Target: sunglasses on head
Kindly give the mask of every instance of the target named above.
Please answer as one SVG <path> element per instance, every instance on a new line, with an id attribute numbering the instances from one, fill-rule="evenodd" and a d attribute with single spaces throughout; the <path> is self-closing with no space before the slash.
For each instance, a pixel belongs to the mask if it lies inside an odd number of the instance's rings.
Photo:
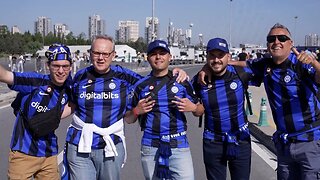
<path id="1" fill-rule="evenodd" d="M 277 38 L 280 42 L 286 42 L 286 41 L 291 39 L 287 36 L 285 35 L 270 35 L 268 36 L 267 37 L 267 41 L 268 43 L 272 43 L 276 41 Z"/>

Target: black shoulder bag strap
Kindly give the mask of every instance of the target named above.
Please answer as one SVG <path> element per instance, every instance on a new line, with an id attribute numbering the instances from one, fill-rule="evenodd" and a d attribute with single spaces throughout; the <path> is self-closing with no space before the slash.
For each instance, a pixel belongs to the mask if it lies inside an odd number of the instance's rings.
<path id="1" fill-rule="evenodd" d="M 158 92 L 164 85 L 170 81 L 170 78 L 167 76 L 166 76 L 162 78 L 159 84 L 155 85 L 155 88 L 150 92 L 149 96 L 153 97 L 152 98 L 152 99 L 156 98 L 154 97 L 157 96 Z M 143 130 L 145 125 L 145 118 L 138 117 L 140 118 L 138 118 L 141 128 L 141 130 Z M 170 71 L 169 72 L 170 74 Z"/>
<path id="2" fill-rule="evenodd" d="M 249 94 L 247 88 L 248 90 L 248 85 L 249 77 L 248 73 L 246 73 L 242 67 L 237 66 L 233 66 L 235 69 L 237 75 L 242 83 L 243 87 L 244 87 L 244 91 L 247 102 L 248 107 L 249 111 L 250 116 L 251 115 L 253 114 L 252 109 L 251 103 L 250 101 Z"/>
<path id="3" fill-rule="evenodd" d="M 170 80 L 168 76 L 164 76 L 166 77 L 163 77 L 159 84 L 157 84 L 155 88 L 150 92 L 150 96 L 153 98 L 157 95 L 159 90 L 168 82 L 170 81 L 168 80 Z"/>

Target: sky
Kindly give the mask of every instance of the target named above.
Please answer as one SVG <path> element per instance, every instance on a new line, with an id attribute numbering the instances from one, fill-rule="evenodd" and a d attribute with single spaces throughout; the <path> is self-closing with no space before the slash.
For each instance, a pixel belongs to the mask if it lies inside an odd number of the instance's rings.
<path id="1" fill-rule="evenodd" d="M 158 17 L 160 22 L 160 38 L 166 39 L 166 31 L 169 23 L 172 22 L 174 28 L 188 29 L 190 24 L 193 24 L 191 42 L 194 44 L 199 44 L 199 34 L 203 35 L 204 44 L 210 39 L 217 37 L 225 38 L 233 46 L 238 47 L 240 43 L 245 44 L 254 44 L 266 46 L 266 36 L 272 26 L 276 23 L 280 23 L 288 27 L 291 32 L 292 37 L 296 45 L 304 45 L 305 35 L 312 34 L 316 34 L 320 35 L 320 24 L 318 19 L 320 16 L 320 0 L 231 0 L 154 0 L 155 4 L 155 17 Z M 88 17 L 96 14 L 106 21 L 106 34 L 115 37 L 115 31 L 118 27 L 118 21 L 132 20 L 139 21 L 140 31 L 140 36 L 144 38 L 145 17 L 152 17 L 152 0 L 56 0 L 52 1 L 44 0 L 2 0 L 0 8 L 0 24 L 6 24 L 10 29 L 13 25 L 17 25 L 22 32 L 29 31 L 34 34 L 34 23 L 39 16 L 44 16 L 52 19 L 52 24 L 59 23 L 65 23 L 74 34 L 77 35 L 83 32 L 88 36 Z"/>

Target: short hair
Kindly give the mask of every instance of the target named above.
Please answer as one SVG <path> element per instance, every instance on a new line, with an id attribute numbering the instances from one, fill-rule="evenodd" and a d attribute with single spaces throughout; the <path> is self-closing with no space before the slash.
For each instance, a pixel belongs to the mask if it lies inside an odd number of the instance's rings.
<path id="1" fill-rule="evenodd" d="M 115 43 L 112 37 L 111 37 L 107 35 L 97 35 L 97 37 L 96 35 L 92 41 L 90 50 L 92 50 L 92 47 L 95 41 L 99 39 L 103 39 L 111 42 L 112 44 L 113 50 L 115 50 Z"/>
<path id="2" fill-rule="evenodd" d="M 271 28 L 269 32 L 270 35 L 270 32 L 274 29 L 280 28 L 281 29 L 285 29 L 289 34 L 289 35 L 291 39 L 291 34 L 288 28 L 285 26 L 279 23 L 277 23 L 272 27 Z"/>

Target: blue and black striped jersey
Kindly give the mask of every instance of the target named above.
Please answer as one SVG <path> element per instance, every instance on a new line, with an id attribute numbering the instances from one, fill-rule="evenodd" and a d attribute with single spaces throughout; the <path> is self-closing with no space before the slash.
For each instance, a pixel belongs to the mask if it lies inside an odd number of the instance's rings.
<path id="1" fill-rule="evenodd" d="M 129 87 L 143 77 L 130 70 L 118 66 L 110 65 L 110 71 L 105 74 L 100 74 L 95 72 L 93 66 L 88 67 L 78 71 L 74 78 L 72 94 L 72 100 L 76 105 L 75 114 L 86 123 L 92 123 L 101 128 L 106 128 L 123 118 L 126 111 L 127 101 L 127 96 L 129 93 Z M 71 127 L 67 133 L 67 142 L 78 145 L 81 133 L 81 131 Z M 105 143 L 101 135 L 94 134 L 92 148 L 104 148 Z M 119 143 L 120 138 L 114 135 L 111 135 L 115 143 Z"/>
<path id="2" fill-rule="evenodd" d="M 292 53 L 284 62 L 278 65 L 274 64 L 272 59 L 268 58 L 260 59 L 248 62 L 247 64 L 260 79 L 261 83 L 263 80 L 275 123 L 278 131 L 285 133 L 294 133 L 303 128 L 306 124 L 310 124 L 315 121 L 320 119 L 319 101 L 315 94 L 318 90 L 317 86 L 320 86 L 315 81 L 315 69 L 310 65 L 300 63 L 294 54 Z M 296 140 L 307 141 L 320 139 L 320 130 L 318 129 L 298 136 Z"/>
<path id="3" fill-rule="evenodd" d="M 222 137 L 225 133 L 230 133 L 238 131 L 240 127 L 244 125 L 247 121 L 247 117 L 244 109 L 244 105 L 245 99 L 244 100 L 245 85 L 241 81 L 234 67 L 229 65 L 226 68 L 226 72 L 221 76 L 212 76 L 212 80 L 211 83 L 205 86 L 201 85 L 197 82 L 198 76 L 197 74 L 193 79 L 193 86 L 195 90 L 197 95 L 201 98 L 203 105 L 205 109 L 205 130 L 202 136 L 207 139 L 223 140 Z M 248 73 L 249 77 L 246 84 L 255 85 L 255 83 L 252 79 L 252 71 L 248 68 L 244 68 L 244 73 Z"/>
<path id="4" fill-rule="evenodd" d="M 128 109 L 131 109 L 137 105 L 140 99 L 148 97 L 152 91 L 164 78 L 168 78 L 168 82 L 161 87 L 158 92 L 154 92 L 155 95 L 152 98 L 156 101 L 154 106 L 151 111 L 139 117 L 142 129 L 144 130 L 144 134 L 142 138 L 142 145 L 158 147 L 160 137 L 170 135 L 174 136 L 175 135 L 179 137 L 175 138 L 170 138 L 170 144 L 172 148 L 177 148 L 188 147 L 188 142 L 186 138 L 185 133 L 187 129 L 186 118 L 184 113 L 178 111 L 178 109 L 174 103 L 172 103 L 172 100 L 176 100 L 175 96 L 182 98 L 188 98 L 191 102 L 196 103 L 199 101 L 195 94 L 190 82 L 186 81 L 182 83 L 176 83 L 176 77 L 173 76 L 171 70 L 168 75 L 161 77 L 155 77 L 150 74 L 136 83 L 133 87 L 132 94 L 132 100 L 128 106 Z M 178 142 L 180 137 L 183 138 L 180 142 Z"/>
<path id="5" fill-rule="evenodd" d="M 36 73 L 20 73 L 14 72 L 14 82 L 10 89 L 17 91 L 23 95 L 20 108 L 24 115 L 29 119 L 35 115 L 41 113 L 46 112 L 55 107 L 59 98 L 61 91 L 65 88 L 71 88 L 67 85 L 71 83 L 71 75 L 65 84 L 65 86 L 61 87 L 55 86 L 51 81 L 49 75 L 44 75 Z M 19 151 L 32 156 L 43 157 L 47 157 L 58 154 L 58 150 L 57 137 L 53 132 L 46 136 L 40 138 L 36 138 L 32 137 L 31 133 L 26 126 L 26 125 L 22 117 L 21 111 L 17 115 L 16 121 L 14 127 L 11 143 L 11 149 L 14 150 Z M 66 92 L 63 96 L 61 103 L 61 113 L 63 110 L 64 106 L 68 101 L 69 98 Z M 33 96 L 31 97 L 30 102 L 26 102 L 29 96 Z"/>

